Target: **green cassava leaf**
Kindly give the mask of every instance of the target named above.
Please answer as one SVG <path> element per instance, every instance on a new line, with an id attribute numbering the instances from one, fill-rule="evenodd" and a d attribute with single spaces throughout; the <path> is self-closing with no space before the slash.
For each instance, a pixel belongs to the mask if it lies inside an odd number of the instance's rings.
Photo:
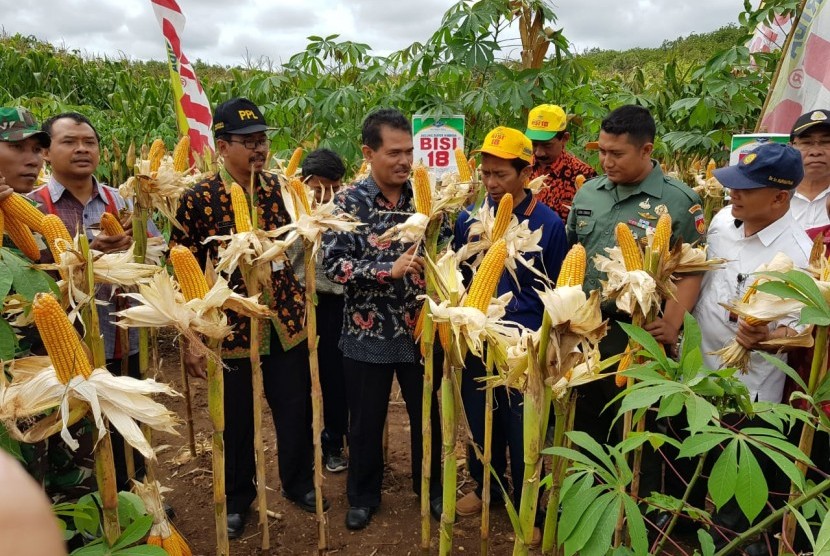
<path id="1" fill-rule="evenodd" d="M 708 483 L 708 489 L 716 508 L 720 508 L 729 500 L 734 496 L 738 471 L 737 452 L 737 441 L 732 441 L 724 449 L 713 465 Z"/>
<path id="2" fill-rule="evenodd" d="M 586 508 L 577 526 L 568 538 L 564 539 L 565 551 L 566 556 L 571 556 L 579 552 L 581 556 L 588 554 L 582 549 L 591 541 L 592 554 L 603 555 L 608 549 L 619 509 L 619 505 L 616 495 L 610 492 L 606 492 L 593 500 Z M 604 538 L 606 539 L 602 547 L 596 544 Z M 610 520 L 610 532 L 608 524 Z M 602 552 L 596 552 L 599 548 Z"/>
<path id="3" fill-rule="evenodd" d="M 738 472 L 735 483 L 735 496 L 737 503 L 751 524 L 763 508 L 768 498 L 768 486 L 762 470 L 750 447 L 745 442 L 740 442 L 738 466 Z"/>

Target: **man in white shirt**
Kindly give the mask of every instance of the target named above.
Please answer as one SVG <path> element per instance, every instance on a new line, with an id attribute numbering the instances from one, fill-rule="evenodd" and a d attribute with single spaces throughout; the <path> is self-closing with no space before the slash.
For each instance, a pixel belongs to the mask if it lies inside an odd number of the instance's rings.
<path id="1" fill-rule="evenodd" d="M 791 203 L 791 209 L 794 217 L 804 230 L 829 225 L 830 221 L 826 208 L 827 201 L 830 196 L 830 110 L 814 110 L 800 116 L 795 123 L 791 132 L 791 143 L 801 153 L 804 171 L 804 178 L 797 188 Z"/>
<path id="2" fill-rule="evenodd" d="M 707 354 L 722 348 L 735 337 L 745 349 L 775 351 L 762 345 L 766 340 L 796 334 L 795 326 L 798 316 L 765 325 L 752 326 L 731 314 L 718 303 L 741 297 L 754 279 L 752 273 L 762 264 L 769 263 L 779 251 L 792 259 L 796 267 L 807 267 L 812 242 L 795 220 L 790 209 L 790 196 L 803 177 L 804 172 L 799 151 L 788 145 L 766 143 L 752 151 L 737 165 L 715 170 L 715 176 L 731 193 L 732 204 L 722 209 L 713 219 L 707 234 L 709 257 L 721 257 L 728 260 L 724 268 L 707 272 L 704 276 L 699 299 L 693 312 L 702 330 L 702 347 L 707 365 L 714 369 L 721 367 L 720 356 Z M 749 372 L 738 376 L 746 385 L 754 400 L 781 402 L 785 375 L 755 352 L 751 357 Z"/>

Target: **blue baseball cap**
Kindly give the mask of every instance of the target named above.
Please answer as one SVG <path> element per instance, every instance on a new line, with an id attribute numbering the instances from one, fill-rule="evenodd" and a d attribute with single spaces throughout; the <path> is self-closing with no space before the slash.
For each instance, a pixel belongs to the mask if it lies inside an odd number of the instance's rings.
<path id="1" fill-rule="evenodd" d="M 803 178 L 804 173 L 801 155 L 798 150 L 789 145 L 768 142 L 760 145 L 745 155 L 737 165 L 716 169 L 714 173 L 715 178 L 726 188 L 743 190 L 764 188 L 768 187 L 784 190 L 790 190 L 796 188 Z"/>

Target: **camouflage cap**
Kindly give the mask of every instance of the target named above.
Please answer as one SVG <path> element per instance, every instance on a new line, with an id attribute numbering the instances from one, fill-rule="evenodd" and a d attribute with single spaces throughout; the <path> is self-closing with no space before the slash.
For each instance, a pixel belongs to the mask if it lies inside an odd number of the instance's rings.
<path id="1" fill-rule="evenodd" d="M 42 130 L 37 122 L 29 111 L 20 107 L 0 107 L 0 141 L 9 142 L 13 142 L 22 141 L 30 137 L 36 136 L 45 147 L 48 147 L 50 143 L 50 138 L 49 134 Z"/>

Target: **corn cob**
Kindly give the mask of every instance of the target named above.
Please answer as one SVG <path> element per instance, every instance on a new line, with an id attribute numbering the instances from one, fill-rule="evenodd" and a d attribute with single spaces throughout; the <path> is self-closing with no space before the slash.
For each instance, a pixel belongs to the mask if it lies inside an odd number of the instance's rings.
<path id="1" fill-rule="evenodd" d="M 57 215 L 49 214 L 44 217 L 43 222 L 43 230 L 42 234 L 52 254 L 54 261 L 59 262 L 61 254 L 65 251 L 66 245 L 61 242 L 56 242 L 57 239 L 62 239 L 71 244 L 72 240 L 71 236 L 62 220 Z"/>
<path id="2" fill-rule="evenodd" d="M 129 175 L 132 175 L 135 170 L 136 156 L 136 146 L 134 140 L 130 142 L 126 156 L 126 164 Z"/>
<path id="3" fill-rule="evenodd" d="M 187 135 L 183 135 L 176 145 L 173 151 L 173 169 L 177 172 L 186 172 L 190 165 L 190 137 Z"/>
<path id="4" fill-rule="evenodd" d="M 507 230 L 511 220 L 513 208 L 513 198 L 511 193 L 505 193 L 500 200 L 496 213 L 492 229 L 491 238 L 492 242 L 502 238 Z"/>
<path id="5" fill-rule="evenodd" d="M 432 200 L 430 181 L 429 175 L 427 167 L 422 164 L 417 164 L 413 171 L 413 183 L 414 201 L 417 212 L 429 216 Z"/>
<path id="6" fill-rule="evenodd" d="M 582 286 L 584 279 L 586 267 L 586 252 L 584 248 L 581 244 L 577 243 L 568 252 L 562 264 L 556 285 L 557 287 L 578 286 Z"/>
<path id="7" fill-rule="evenodd" d="M 742 298 L 742 303 L 749 303 L 751 299 L 757 290 L 757 286 L 760 282 L 760 280 L 756 279 L 751 286 L 747 289 Z M 767 322 L 753 317 L 744 317 L 743 320 L 751 326 L 756 326 L 764 324 L 767 324 Z"/>
<path id="8" fill-rule="evenodd" d="M 582 174 L 578 174 L 575 179 L 574 182 L 575 189 L 578 191 L 584 184 L 586 180 L 585 176 Z"/>
<path id="9" fill-rule="evenodd" d="M 163 139 L 157 138 L 152 144 L 149 150 L 148 156 L 150 173 L 153 174 L 158 171 L 163 157 L 165 153 L 166 149 Z"/>
<path id="10" fill-rule="evenodd" d="M 92 366 L 78 334 L 70 322 L 66 314 L 55 297 L 48 293 L 37 293 L 32 304 L 32 312 L 35 324 L 54 367 L 58 378 L 62 384 L 66 384 L 75 376 L 80 375 L 88 379 L 92 372 Z"/>
<path id="11" fill-rule="evenodd" d="M 243 189 L 235 181 L 231 186 L 230 191 L 235 223 L 236 233 L 250 232 L 252 228 L 251 217 L 247 200 L 247 196 Z"/>
<path id="12" fill-rule="evenodd" d="M 471 181 L 471 172 L 468 164 L 467 159 L 462 149 L 456 148 L 454 152 L 456 163 L 458 170 L 459 180 L 462 182 L 467 182 Z"/>
<path id="13" fill-rule="evenodd" d="M 159 535 L 151 535 L 147 537 L 146 543 L 153 546 L 157 546 L 163 548 L 169 556 L 192 556 L 192 551 L 184 539 L 179 531 L 175 528 L 173 524 L 168 522 L 167 524 L 170 530 L 170 536 L 163 538 Z"/>
<path id="14" fill-rule="evenodd" d="M 0 211 L 0 244 L 2 244 L 2 237 L 4 233 L 5 229 L 5 217 L 3 212 L 1 208 Z"/>
<path id="15" fill-rule="evenodd" d="M 108 236 L 113 236 L 125 233 L 124 229 L 119 221 L 115 216 L 108 212 L 104 212 L 101 217 L 100 222 L 101 229 L 104 234 Z"/>
<path id="16" fill-rule="evenodd" d="M 451 330 L 449 322 L 441 322 L 437 324 L 437 328 L 440 342 L 443 350 L 446 352 L 450 349 L 451 334 Z"/>
<path id="17" fill-rule="evenodd" d="M 289 181 L 289 185 L 293 192 L 295 197 L 300 202 L 305 214 L 310 214 L 311 210 L 306 187 L 302 180 L 298 178 L 293 178 Z"/>
<path id="18" fill-rule="evenodd" d="M 656 225 L 655 232 L 652 244 L 652 253 L 658 253 L 660 254 L 667 253 L 670 247 L 669 243 L 671 238 L 671 233 L 672 223 L 671 216 L 667 213 L 660 216 Z"/>
<path id="19" fill-rule="evenodd" d="M 28 258 L 32 261 L 36 262 L 40 260 L 40 252 L 36 241 L 30 229 L 23 223 L 13 218 L 9 217 L 4 209 L 5 219 L 5 230 L 10 239 L 19 250 Z"/>
<path id="20" fill-rule="evenodd" d="M 622 253 L 625 266 L 627 271 L 639 270 L 643 269 L 643 258 L 639 247 L 631 231 L 626 223 L 620 221 L 615 228 L 615 236 Z"/>
<path id="21" fill-rule="evenodd" d="M 0 202 L 0 207 L 4 212 L 7 220 L 15 220 L 23 224 L 31 230 L 40 233 L 42 232 L 41 225 L 44 215 L 41 211 L 36 208 L 28 199 L 17 193 L 15 193 Z"/>
<path id="22" fill-rule="evenodd" d="M 302 147 L 297 147 L 293 152 L 286 167 L 285 173 L 288 178 L 293 177 L 296 173 L 299 167 L 299 166 L 303 151 Z"/>
<path id="23" fill-rule="evenodd" d="M 716 164 L 714 160 L 710 159 L 707 165 L 706 172 L 706 180 L 710 179 L 714 177 L 713 173 L 716 168 Z"/>
<path id="24" fill-rule="evenodd" d="M 505 240 L 501 238 L 493 244 L 484 257 L 472 281 L 469 292 L 463 305 L 467 307 L 473 307 L 486 314 L 490 302 L 495 292 L 502 274 L 507 256 L 507 248 Z"/>
<path id="25" fill-rule="evenodd" d="M 626 349 L 618 365 L 618 374 L 615 375 L 615 385 L 620 388 L 626 386 L 628 378 L 621 373 L 630 367 L 633 359 L 633 350 L 629 344 Z"/>
<path id="26" fill-rule="evenodd" d="M 185 246 L 177 245 L 170 249 L 169 258 L 174 268 L 174 273 L 184 296 L 187 302 L 196 298 L 203 299 L 209 290 L 204 274 L 200 268 L 192 252 Z"/>

